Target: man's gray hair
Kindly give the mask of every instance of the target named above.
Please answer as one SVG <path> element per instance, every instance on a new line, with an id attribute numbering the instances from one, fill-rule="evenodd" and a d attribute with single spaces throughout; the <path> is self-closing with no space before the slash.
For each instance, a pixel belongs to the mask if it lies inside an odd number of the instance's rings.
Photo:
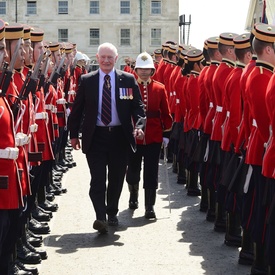
<path id="1" fill-rule="evenodd" d="M 117 48 L 111 43 L 107 42 L 104 43 L 100 45 L 99 44 L 98 51 L 97 50 L 98 54 L 102 48 L 108 48 L 114 52 L 115 56 L 119 55 L 118 54 Z"/>

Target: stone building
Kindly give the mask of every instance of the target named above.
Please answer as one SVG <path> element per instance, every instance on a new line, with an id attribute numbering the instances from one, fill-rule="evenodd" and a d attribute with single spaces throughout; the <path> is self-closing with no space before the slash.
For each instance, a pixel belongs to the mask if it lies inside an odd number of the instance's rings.
<path id="1" fill-rule="evenodd" d="M 49 0 L 46 1 L 42 0 L 31 1 L 25 0 L 0 0 L 0 18 L 10 23 L 16 22 L 30 25 L 30 26 L 42 28 L 45 32 L 45 41 L 67 41 L 76 43 L 78 50 L 86 54 L 94 61 L 98 45 L 104 42 L 110 42 L 117 46 L 119 54 L 118 67 L 123 66 L 125 57 L 128 56 L 134 58 L 142 51 L 153 52 L 155 48 L 160 48 L 162 43 L 167 40 L 173 40 L 178 42 L 179 34 L 179 0 L 101 0 L 94 1 L 86 0 L 69 0 L 65 1 Z"/>

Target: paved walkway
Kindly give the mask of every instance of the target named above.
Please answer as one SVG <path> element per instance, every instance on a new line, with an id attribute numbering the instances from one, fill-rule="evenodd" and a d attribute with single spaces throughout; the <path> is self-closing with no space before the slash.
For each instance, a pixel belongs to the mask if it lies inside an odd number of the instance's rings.
<path id="1" fill-rule="evenodd" d="M 51 233 L 44 236 L 44 247 L 48 254 L 48 259 L 43 261 L 38 267 L 41 275 L 138 275 L 172 275 L 187 274 L 198 275 L 202 274 L 217 275 L 245 275 L 250 273 L 250 267 L 238 265 L 238 249 L 223 245 L 224 234 L 215 232 L 212 224 L 205 220 L 205 213 L 199 212 L 199 197 L 187 197 L 185 188 L 181 185 L 176 184 L 176 174 L 172 173 L 170 163 L 165 167 L 161 161 L 160 166 L 159 185 L 155 209 L 158 221 L 149 221 L 144 218 L 144 200 L 143 189 L 140 193 L 140 208 L 134 211 L 128 209 L 128 189 L 126 183 L 121 196 L 119 218 L 120 225 L 116 228 L 110 228 L 108 235 L 99 235 L 92 227 L 95 216 L 88 194 L 90 177 L 85 157 L 80 151 L 74 151 L 73 153 L 77 166 L 69 170 L 63 177 L 63 186 L 68 189 L 68 193 L 57 197 L 55 201 L 59 204 L 59 208 L 50 222 Z M 171 213 L 169 209 L 169 199 L 168 192 L 169 188 L 171 193 Z M 170 186 L 165 181 L 167 170 Z"/>

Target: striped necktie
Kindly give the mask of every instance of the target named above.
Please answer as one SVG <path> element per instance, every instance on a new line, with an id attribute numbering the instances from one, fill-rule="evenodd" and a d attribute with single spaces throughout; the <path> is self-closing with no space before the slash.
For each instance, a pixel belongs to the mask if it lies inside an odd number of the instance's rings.
<path id="1" fill-rule="evenodd" d="M 101 120 L 103 124 L 107 126 L 111 121 L 112 120 L 111 115 L 112 111 L 111 110 L 111 92 L 110 77 L 109 75 L 105 75 L 104 80 L 102 96 L 102 103 L 101 116 Z"/>

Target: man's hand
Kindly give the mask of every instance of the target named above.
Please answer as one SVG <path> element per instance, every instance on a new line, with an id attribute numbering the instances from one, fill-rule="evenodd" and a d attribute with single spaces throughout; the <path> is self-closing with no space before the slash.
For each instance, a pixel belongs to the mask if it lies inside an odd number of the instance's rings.
<path id="1" fill-rule="evenodd" d="M 141 140 L 142 139 L 144 138 L 144 133 L 142 129 L 136 129 L 138 128 L 134 129 L 133 134 L 134 137 Z"/>
<path id="2" fill-rule="evenodd" d="M 79 150 L 81 148 L 80 141 L 78 138 L 73 138 L 71 139 L 71 143 L 72 147 L 76 150 Z"/>

